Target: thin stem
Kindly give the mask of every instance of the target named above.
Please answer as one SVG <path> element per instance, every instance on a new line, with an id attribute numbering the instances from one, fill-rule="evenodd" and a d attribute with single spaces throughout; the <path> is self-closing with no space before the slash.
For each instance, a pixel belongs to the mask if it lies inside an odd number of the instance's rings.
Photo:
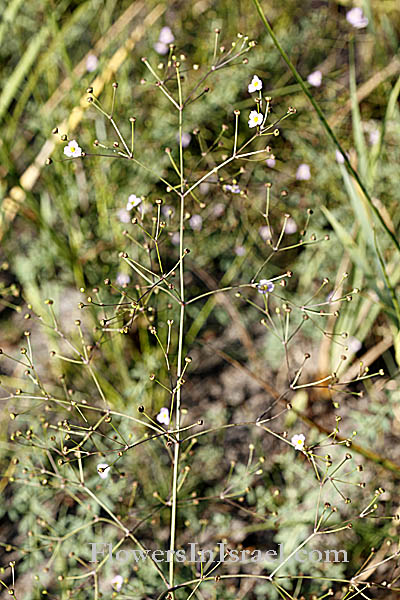
<path id="1" fill-rule="evenodd" d="M 127 145 L 125 141 L 125 140 L 120 132 L 118 127 L 115 122 L 111 115 L 110 117 L 110 121 L 119 138 L 122 143 L 129 158 L 131 158 L 132 154 Z"/>
<path id="2" fill-rule="evenodd" d="M 299 550 L 315 537 L 316 533 L 317 532 L 314 532 L 305 540 L 290 554 L 286 557 L 286 559 L 281 562 L 274 571 L 270 574 L 270 578 L 272 579 L 277 572 L 294 556 Z"/>
<path id="3" fill-rule="evenodd" d="M 179 435 L 180 423 L 181 399 L 181 384 L 176 389 L 176 397 L 175 420 L 177 433 L 174 448 L 172 492 L 171 511 L 170 538 L 170 548 L 172 559 L 170 563 L 169 574 L 169 584 L 171 588 L 174 586 L 174 568 L 175 562 L 174 558 L 177 512 L 178 480 L 179 471 L 180 433 Z M 184 253 L 184 205 L 185 207 L 183 145 L 182 141 L 183 129 L 183 112 L 182 89 L 178 64 L 176 67 L 176 74 L 178 87 L 179 107 L 179 160 L 180 182 L 180 215 L 179 232 L 180 240 L 179 244 L 180 248 L 180 256 L 182 257 Z M 185 304 L 184 269 L 183 260 L 181 260 L 179 265 L 180 291 L 180 299 L 181 303 L 180 308 L 178 347 L 177 372 L 178 383 L 182 375 Z"/>
<path id="4" fill-rule="evenodd" d="M 162 92 L 172 103 L 175 106 L 177 110 L 181 110 L 177 103 L 174 99 L 170 94 L 166 87 L 165 87 L 163 82 L 159 80 L 156 73 L 149 63 L 146 58 L 142 58 L 143 62 L 155 78 L 157 81 L 157 85 Z M 180 105 L 182 104 L 181 98 L 179 101 Z"/>
<path id="5" fill-rule="evenodd" d="M 217 53 L 218 42 L 220 31 L 221 30 L 217 29 L 215 31 L 216 36 L 215 34 L 214 50 L 213 53 L 212 63 L 214 66 L 215 62 Z"/>
<path id="6" fill-rule="evenodd" d="M 237 144 L 238 131 L 239 115 L 240 114 L 239 111 L 235 111 L 235 126 L 234 143 L 233 156 L 236 156 Z"/>
<path id="7" fill-rule="evenodd" d="M 114 113 L 115 103 L 116 96 L 117 84 L 113 84 L 113 90 L 112 105 L 110 113 L 110 119 L 111 121 Z"/>
<path id="8" fill-rule="evenodd" d="M 130 123 L 131 121 L 131 150 L 130 155 L 133 156 L 134 150 L 134 134 L 135 118 L 131 118 Z"/>

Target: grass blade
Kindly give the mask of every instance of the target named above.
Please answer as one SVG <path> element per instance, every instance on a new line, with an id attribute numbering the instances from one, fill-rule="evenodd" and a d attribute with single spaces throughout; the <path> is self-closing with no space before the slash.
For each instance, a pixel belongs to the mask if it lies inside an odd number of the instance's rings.
<path id="1" fill-rule="evenodd" d="M 25 76 L 27 75 L 39 53 L 42 47 L 46 41 L 49 35 L 49 30 L 47 27 L 43 27 L 36 36 L 34 36 L 25 52 L 0 95 L 0 119 L 2 118 L 10 105 L 14 97 L 18 95 L 18 89 Z"/>
<path id="2" fill-rule="evenodd" d="M 367 149 L 362 129 L 361 116 L 357 96 L 356 73 L 355 67 L 354 44 L 354 38 L 350 41 L 349 50 L 350 57 L 349 74 L 349 81 L 351 105 L 353 131 L 354 139 L 359 161 L 359 170 L 361 175 L 367 182 L 368 166 Z"/>

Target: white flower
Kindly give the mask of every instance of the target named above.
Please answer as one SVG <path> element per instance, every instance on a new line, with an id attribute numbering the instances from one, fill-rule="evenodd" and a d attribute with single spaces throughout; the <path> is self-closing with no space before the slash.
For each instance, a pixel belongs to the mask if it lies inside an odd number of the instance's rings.
<path id="1" fill-rule="evenodd" d="M 264 279 L 262 279 L 257 285 L 258 292 L 262 294 L 265 294 L 269 292 L 272 292 L 274 288 L 274 285 L 272 281 Z"/>
<path id="2" fill-rule="evenodd" d="M 169 411 L 167 408 L 163 407 L 160 410 L 159 414 L 156 417 L 157 421 L 162 424 L 164 424 L 168 426 L 170 422 Z"/>
<path id="3" fill-rule="evenodd" d="M 111 581 L 112 586 L 113 586 L 116 591 L 120 591 L 122 587 L 124 581 L 122 576 L 120 575 L 116 575 Z"/>
<path id="4" fill-rule="evenodd" d="M 368 18 L 364 16 L 362 9 L 360 7 L 356 7 L 347 12 L 346 16 L 346 20 L 354 27 L 358 29 L 365 28 L 368 24 Z"/>
<path id="5" fill-rule="evenodd" d="M 210 188 L 210 184 L 206 182 L 204 182 L 200 184 L 199 188 L 201 193 L 203 194 L 207 194 Z"/>
<path id="6" fill-rule="evenodd" d="M 259 228 L 259 233 L 262 239 L 265 241 L 272 238 L 271 231 L 269 226 L 266 225 Z"/>
<path id="7" fill-rule="evenodd" d="M 271 156 L 270 158 L 266 159 L 266 163 L 269 168 L 274 168 L 276 164 L 276 162 L 275 158 Z"/>
<path id="8" fill-rule="evenodd" d="M 308 75 L 307 80 L 309 84 L 315 87 L 319 87 L 321 85 L 322 81 L 322 75 L 321 71 L 317 70 Z"/>
<path id="9" fill-rule="evenodd" d="M 249 116 L 248 127 L 253 128 L 257 126 L 261 126 L 263 122 L 263 115 L 256 110 L 254 110 L 250 112 Z"/>
<path id="10" fill-rule="evenodd" d="M 304 449 L 305 436 L 302 434 L 295 434 L 291 439 L 291 443 L 294 445 L 295 449 L 300 451 Z"/>
<path id="11" fill-rule="evenodd" d="M 64 147 L 64 153 L 67 157 L 72 158 L 80 157 L 82 154 L 82 150 L 79 146 L 76 140 L 71 140 L 68 144 L 68 145 Z"/>
<path id="12" fill-rule="evenodd" d="M 228 184 L 224 186 L 225 191 L 228 191 L 235 194 L 239 194 L 241 190 L 238 184 L 234 184 L 232 185 Z"/>
<path id="13" fill-rule="evenodd" d="M 121 286 L 125 286 L 129 284 L 130 280 L 130 276 L 128 274 L 122 273 L 118 273 L 116 279 L 116 283 Z"/>
<path id="14" fill-rule="evenodd" d="M 235 254 L 238 256 L 243 256 L 245 253 L 245 248 L 242 246 L 237 246 L 235 249 Z"/>
<path id="15" fill-rule="evenodd" d="M 286 234 L 292 234 L 296 232 L 297 230 L 297 225 L 293 218 L 288 218 L 286 222 L 285 229 L 286 230 L 284 230 Z"/>
<path id="16" fill-rule="evenodd" d="M 345 160 L 343 155 L 337 148 L 335 151 L 335 155 L 337 163 L 340 164 L 344 164 Z"/>
<path id="17" fill-rule="evenodd" d="M 110 468 L 108 464 L 106 463 L 101 463 L 97 465 L 97 470 L 98 474 L 102 479 L 106 479 L 108 477 Z"/>
<path id="18" fill-rule="evenodd" d="M 170 27 L 166 26 L 164 26 L 161 30 L 159 36 L 159 40 L 161 43 L 168 44 L 172 43 L 175 39 Z"/>
<path id="19" fill-rule="evenodd" d="M 98 59 L 95 54 L 90 54 L 87 56 L 86 63 L 86 68 L 87 72 L 91 72 L 95 71 L 98 65 Z"/>
<path id="20" fill-rule="evenodd" d="M 132 194 L 128 197 L 128 201 L 126 206 L 126 210 L 129 211 L 138 206 L 142 201 L 142 199 L 134 194 Z"/>
<path id="21" fill-rule="evenodd" d="M 309 180 L 311 176 L 310 169 L 309 165 L 305 164 L 301 164 L 298 168 L 296 174 L 296 179 L 299 180 Z"/>
<path id="22" fill-rule="evenodd" d="M 117 212 L 120 222 L 125 223 L 129 223 L 131 219 L 131 218 L 128 211 L 127 210 L 122 208 Z"/>
<path id="23" fill-rule="evenodd" d="M 257 75 L 254 75 L 252 79 L 250 84 L 248 85 L 248 89 L 249 93 L 254 93 L 252 92 L 258 91 L 262 89 L 262 82 L 258 77 Z"/>
<path id="24" fill-rule="evenodd" d="M 192 229 L 196 231 L 199 231 L 203 228 L 202 227 L 203 220 L 201 216 L 196 214 L 197 215 L 194 215 L 189 219 L 189 223 Z"/>

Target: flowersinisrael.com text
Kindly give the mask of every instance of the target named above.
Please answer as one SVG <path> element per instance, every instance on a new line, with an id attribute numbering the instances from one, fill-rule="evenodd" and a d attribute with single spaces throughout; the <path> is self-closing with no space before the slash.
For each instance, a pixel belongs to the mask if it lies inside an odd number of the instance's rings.
<path id="1" fill-rule="evenodd" d="M 245 549 L 239 550 L 231 549 L 224 543 L 217 543 L 218 550 L 200 549 L 198 543 L 189 543 L 187 549 L 178 549 L 173 552 L 169 550 L 122 549 L 113 554 L 111 543 L 97 543 L 91 542 L 91 562 L 95 563 L 109 555 L 109 559 L 123 563 L 127 562 L 136 563 L 150 559 L 158 563 L 165 562 L 171 562 L 173 555 L 176 562 L 203 563 L 216 561 L 221 562 L 239 562 L 243 563 L 281 561 L 285 560 L 282 544 L 278 544 L 278 550 L 269 550 Z M 303 548 L 295 552 L 292 558 L 300 563 L 307 561 L 317 563 L 348 562 L 346 550 L 321 550 L 315 549 L 307 550 Z"/>

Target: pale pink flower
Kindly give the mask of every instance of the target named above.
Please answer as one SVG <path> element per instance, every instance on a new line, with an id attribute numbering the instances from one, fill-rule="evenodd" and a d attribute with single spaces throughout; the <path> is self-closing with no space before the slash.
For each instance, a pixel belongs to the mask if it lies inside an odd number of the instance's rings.
<path id="1" fill-rule="evenodd" d="M 169 46 L 175 39 L 170 27 L 166 26 L 161 29 L 158 42 L 154 46 L 154 50 L 161 55 L 167 54 L 169 50 Z"/>
<path id="2" fill-rule="evenodd" d="M 170 27 L 166 26 L 163 26 L 161 30 L 159 36 L 159 41 L 165 44 L 171 44 L 174 40 L 175 39 Z"/>
<path id="3" fill-rule="evenodd" d="M 125 223 L 125 224 L 130 222 L 131 218 L 128 211 L 127 210 L 122 208 L 117 212 L 120 222 Z"/>
<path id="4" fill-rule="evenodd" d="M 126 286 L 128 285 L 130 281 L 130 277 L 128 274 L 122 273 L 118 273 L 116 279 L 116 283 L 121 286 Z"/>
<path id="5" fill-rule="evenodd" d="M 161 55 L 163 55 L 167 54 L 169 50 L 169 46 L 168 45 L 158 41 L 154 44 L 154 48 L 157 53 Z"/>
<path id="6" fill-rule="evenodd" d="M 346 13 L 346 20 L 354 27 L 358 29 L 365 28 L 368 24 L 368 19 L 363 13 L 362 9 L 359 7 L 355 7 Z"/>
<path id="7" fill-rule="evenodd" d="M 274 168 L 276 164 L 276 160 L 274 156 L 273 158 L 272 156 L 267 159 L 266 158 L 266 163 L 269 168 Z"/>
<path id="8" fill-rule="evenodd" d="M 87 72 L 91 72 L 95 71 L 98 65 L 98 59 L 95 54 L 90 54 L 87 56 L 86 63 L 86 68 Z"/>
<path id="9" fill-rule="evenodd" d="M 193 215 L 189 220 L 189 223 L 192 229 L 196 231 L 200 231 L 202 228 L 203 219 L 202 218 L 200 215 L 196 214 L 197 215 Z"/>
<path id="10" fill-rule="evenodd" d="M 335 151 L 335 155 L 337 163 L 340 164 L 344 164 L 345 160 L 343 155 L 337 148 Z"/>
<path id="11" fill-rule="evenodd" d="M 175 209 L 172 206 L 168 205 L 164 205 L 163 207 L 162 205 L 161 211 L 164 216 L 168 218 L 169 217 L 173 217 L 175 213 Z"/>
<path id="12" fill-rule="evenodd" d="M 286 222 L 285 229 L 286 230 L 284 230 L 286 234 L 292 234 L 296 232 L 297 230 L 297 225 L 293 218 L 288 218 Z"/>
<path id="13" fill-rule="evenodd" d="M 259 228 L 259 233 L 261 237 L 264 241 L 266 241 L 272 237 L 270 227 L 266 225 Z"/>
<path id="14" fill-rule="evenodd" d="M 297 170 L 296 175 L 296 179 L 301 181 L 302 180 L 309 180 L 311 177 L 310 169 L 309 165 L 305 164 L 300 164 Z"/>
<path id="15" fill-rule="evenodd" d="M 362 343 L 355 337 L 354 336 L 350 336 L 347 343 L 348 351 L 348 352 L 352 354 L 356 354 L 362 347 Z"/>
<path id="16" fill-rule="evenodd" d="M 172 235 L 171 240 L 172 244 L 176 246 L 179 246 L 180 242 L 180 236 L 179 232 L 176 232 Z"/>
<path id="17" fill-rule="evenodd" d="M 372 129 L 370 132 L 369 137 L 369 141 L 371 145 L 373 145 L 377 144 L 380 138 L 380 133 L 378 129 Z"/>
<path id="18" fill-rule="evenodd" d="M 219 217 L 223 215 L 225 211 L 225 205 L 222 203 L 217 203 L 213 208 L 213 212 L 212 210 L 213 216 L 214 216 L 218 218 Z"/>
<path id="19" fill-rule="evenodd" d="M 182 135 L 182 147 L 185 148 L 189 146 L 191 140 L 191 136 L 189 133 L 185 132 L 183 132 Z M 176 141 L 179 143 L 180 140 L 179 133 L 176 136 Z"/>
<path id="20" fill-rule="evenodd" d="M 315 87 L 319 87 L 321 85 L 322 81 L 322 75 L 321 71 L 317 70 L 308 75 L 307 80 L 309 84 Z"/>

